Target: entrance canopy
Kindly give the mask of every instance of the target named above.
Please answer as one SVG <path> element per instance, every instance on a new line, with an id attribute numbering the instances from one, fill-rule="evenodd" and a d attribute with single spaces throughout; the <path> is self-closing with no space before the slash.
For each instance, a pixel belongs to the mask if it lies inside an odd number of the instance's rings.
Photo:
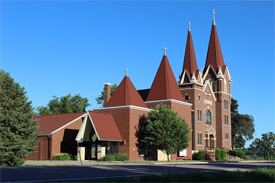
<path id="1" fill-rule="evenodd" d="M 93 111 L 88 111 L 88 114 L 83 121 L 83 122 L 77 135 L 75 140 L 78 141 L 82 140 L 85 141 L 89 141 L 92 139 L 94 142 L 96 139 L 100 141 L 118 141 L 116 142 L 123 141 L 123 140 L 120 134 L 113 117 L 112 114 L 101 113 Z M 94 131 L 92 138 L 90 135 L 92 130 L 93 131 Z"/>

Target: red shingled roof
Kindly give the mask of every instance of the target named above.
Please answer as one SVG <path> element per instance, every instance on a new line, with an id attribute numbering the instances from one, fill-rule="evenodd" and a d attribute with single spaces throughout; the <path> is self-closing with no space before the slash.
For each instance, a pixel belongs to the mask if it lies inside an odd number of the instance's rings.
<path id="1" fill-rule="evenodd" d="M 125 76 L 121 83 L 120 83 L 118 87 L 110 99 L 104 107 L 109 107 L 120 106 L 131 105 L 148 108 L 132 83 L 128 76 Z"/>
<path id="2" fill-rule="evenodd" d="M 212 26 L 210 38 L 208 49 L 208 50 L 205 67 L 206 68 L 210 65 L 211 65 L 216 73 L 218 72 L 219 66 L 222 68 L 224 67 L 224 61 L 223 57 L 219 40 L 217 32 L 216 26 L 215 24 L 213 25 Z"/>
<path id="3" fill-rule="evenodd" d="M 187 73 L 190 78 L 192 77 L 193 73 L 194 73 L 197 78 L 198 69 L 195 54 L 192 38 L 191 31 L 189 30 L 188 32 L 186 45 L 185 54 L 184 60 L 183 71 L 186 70 Z"/>
<path id="4" fill-rule="evenodd" d="M 39 129 L 36 131 L 41 133 L 41 135 L 49 134 L 63 126 L 69 123 L 85 114 L 87 112 L 80 112 L 82 113 L 78 113 L 62 114 L 54 115 L 36 116 L 32 119 L 39 120 L 38 123 Z"/>
<path id="5" fill-rule="evenodd" d="M 176 100 L 183 101 L 183 98 L 177 83 L 170 65 L 168 59 L 166 55 L 164 55 L 155 77 L 149 93 L 147 99 L 147 101 L 161 100 L 168 99 L 174 99 Z"/>
<path id="6" fill-rule="evenodd" d="M 108 140 L 121 141 L 123 140 L 118 129 L 111 113 L 110 114 L 106 113 L 95 112 L 93 111 L 89 111 L 89 113 L 92 119 L 92 121 L 95 127 L 95 129 L 97 133 L 100 140 Z"/>

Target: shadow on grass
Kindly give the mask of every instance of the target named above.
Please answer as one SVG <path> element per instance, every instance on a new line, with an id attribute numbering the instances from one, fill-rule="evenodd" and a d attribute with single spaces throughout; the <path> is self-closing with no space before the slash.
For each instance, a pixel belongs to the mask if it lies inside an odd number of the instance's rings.
<path id="1" fill-rule="evenodd" d="M 218 172 L 201 172 L 181 174 L 172 174 L 154 175 L 138 177 L 127 178 L 107 179 L 98 180 L 95 182 L 275 182 L 275 169 L 273 168 L 261 168 L 259 169 L 254 169 L 250 171 L 246 171 L 226 172 L 222 171 Z"/>

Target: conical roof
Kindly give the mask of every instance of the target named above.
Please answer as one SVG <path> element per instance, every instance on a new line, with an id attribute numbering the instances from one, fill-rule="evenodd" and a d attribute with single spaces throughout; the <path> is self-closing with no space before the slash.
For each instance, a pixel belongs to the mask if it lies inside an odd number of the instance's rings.
<path id="1" fill-rule="evenodd" d="M 126 75 L 119 85 L 118 87 L 104 107 L 110 107 L 119 106 L 132 105 L 142 107 L 148 108 L 132 83 L 129 77 Z"/>
<path id="2" fill-rule="evenodd" d="M 189 29 L 187 37 L 187 39 L 185 53 L 183 68 L 183 72 L 182 70 L 183 73 L 185 69 L 186 70 L 190 78 L 194 72 L 196 74 L 198 70 L 196 58 L 194 48 L 191 32 L 191 30 Z M 197 78 L 197 75 L 196 76 Z"/>
<path id="3" fill-rule="evenodd" d="M 210 38 L 208 49 L 207 57 L 206 59 L 205 70 L 210 64 L 217 74 L 219 67 L 223 68 L 225 64 L 224 65 L 224 61 L 223 57 L 219 40 L 215 23 L 215 21 L 212 25 L 211 33 Z"/>
<path id="4" fill-rule="evenodd" d="M 162 100 L 169 99 L 173 99 L 181 101 L 183 101 L 183 98 L 177 83 L 170 65 L 168 59 L 166 55 L 164 55 L 155 77 L 149 93 L 146 101 Z"/>

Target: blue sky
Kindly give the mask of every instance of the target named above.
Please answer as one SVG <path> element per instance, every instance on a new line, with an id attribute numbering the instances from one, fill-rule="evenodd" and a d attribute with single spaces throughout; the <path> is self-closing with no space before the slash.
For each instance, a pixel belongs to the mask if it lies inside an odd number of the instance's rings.
<path id="1" fill-rule="evenodd" d="M 228 67 L 233 81 L 232 86 L 232 97 L 238 100 L 240 113 L 254 115 L 256 132 L 254 137 L 261 137 L 261 133 L 266 133 L 275 129 L 274 122 L 274 1 L 150 1 L 22 1 L 1 1 L 1 69 L 10 72 L 15 81 L 26 88 L 27 95 L 35 107 L 47 104 L 55 96 L 60 97 L 70 94 L 74 95 L 80 93 L 82 97 L 87 97 L 91 105 L 88 109 L 98 108 L 95 99 L 102 91 L 104 83 L 109 82 L 119 84 L 125 75 L 125 68 L 128 68 L 130 78 L 137 89 L 150 88 L 159 65 L 163 54 L 163 45 L 168 48 L 167 55 L 176 78 L 178 77 L 182 70 L 189 19 L 191 23 L 191 29 L 198 66 L 200 70 L 204 67 L 209 40 L 212 21 L 212 9 L 215 8 L 217 29 L 225 63 Z"/>

